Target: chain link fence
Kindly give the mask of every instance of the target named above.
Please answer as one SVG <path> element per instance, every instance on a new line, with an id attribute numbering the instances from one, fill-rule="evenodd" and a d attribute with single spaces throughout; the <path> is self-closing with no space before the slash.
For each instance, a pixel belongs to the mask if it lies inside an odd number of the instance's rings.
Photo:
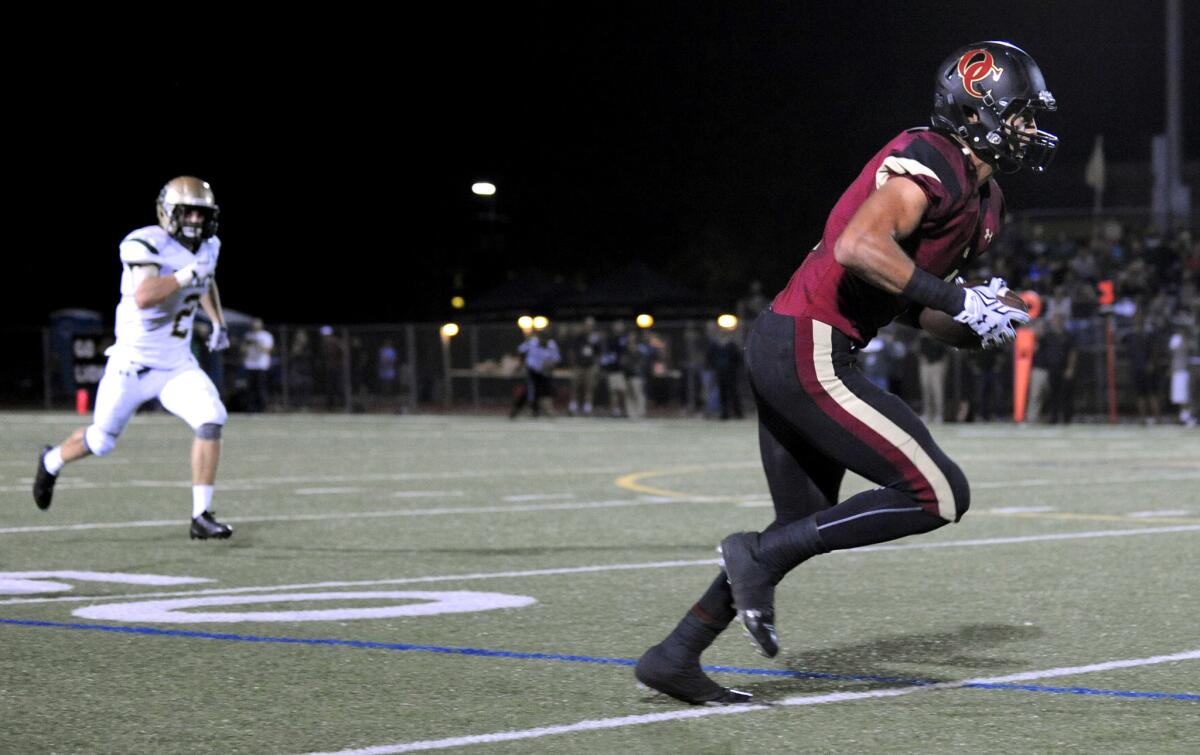
<path id="1" fill-rule="evenodd" d="M 275 341 L 267 382 L 267 411 L 372 413 L 457 412 L 499 413 L 508 409 L 526 385 L 517 347 L 526 337 L 515 325 L 500 323 L 464 324 L 455 336 L 443 336 L 437 323 L 410 323 L 344 326 L 270 325 Z M 1154 335 L 1148 363 L 1144 348 L 1135 364 L 1126 345 L 1133 326 L 1130 318 L 1097 316 L 1069 322 L 1078 353 L 1072 392 L 1076 418 L 1102 420 L 1109 414 L 1107 328 L 1113 328 L 1117 408 L 1120 415 L 1138 416 L 1137 382 L 1147 380 L 1162 415 L 1174 411 L 1170 402 L 1171 356 L 1168 352 L 1169 327 Z M 743 330 L 723 331 L 712 321 L 684 320 L 659 323 L 637 334 L 651 354 L 640 367 L 647 413 L 652 416 L 721 415 L 713 344 L 728 341 L 739 345 Z M 11 407 L 63 409 L 91 403 L 109 336 L 91 332 L 69 339 L 46 328 L 12 334 L 28 359 L 11 360 L 3 371 L 4 405 Z M 1012 350 L 992 355 L 950 349 L 945 370 L 945 421 L 966 421 L 989 415 L 1011 416 L 1013 380 Z M 894 324 L 880 333 L 882 347 L 860 355 L 860 364 L 871 376 L 921 411 L 919 332 Z M 560 413 L 589 402 L 583 392 L 588 370 L 578 367 L 573 347 L 582 322 L 556 322 L 546 330 L 562 350 L 563 360 L 553 371 L 553 408 Z M 249 395 L 252 383 L 241 363 L 240 334 L 235 332 L 231 350 L 210 355 L 199 342 L 193 352 L 217 385 L 230 411 L 246 411 L 256 404 Z M 623 408 L 609 389 L 603 367 L 591 368 L 596 388 L 591 398 L 595 414 L 619 413 Z M 1188 337 L 1193 405 L 1200 385 L 1196 355 L 1200 355 L 1200 342 L 1192 328 Z M 740 407 L 750 412 L 754 404 L 743 368 L 736 377 Z M 607 334 L 610 323 L 597 323 L 597 331 Z"/>

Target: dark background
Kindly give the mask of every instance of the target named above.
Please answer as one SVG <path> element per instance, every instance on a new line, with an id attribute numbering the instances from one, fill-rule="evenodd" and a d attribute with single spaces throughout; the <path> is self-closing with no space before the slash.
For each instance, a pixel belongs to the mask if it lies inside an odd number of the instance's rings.
<path id="1" fill-rule="evenodd" d="M 153 202 L 162 183 L 178 174 L 194 174 L 211 181 L 222 209 L 221 291 L 226 305 L 274 321 L 342 323 L 440 319 L 454 291 L 472 299 L 522 270 L 536 268 L 582 286 L 622 262 L 638 258 L 694 288 L 719 305 L 730 305 L 756 277 L 773 293 L 819 236 L 826 212 L 866 160 L 895 132 L 927 122 L 934 69 L 955 47 L 983 39 L 1010 39 L 1038 59 L 1061 110 L 1041 124 L 1062 138 L 1061 152 L 1045 177 L 1018 175 L 1002 180 L 1011 207 L 1089 207 L 1092 195 L 1081 179 L 1096 135 L 1103 133 L 1109 161 L 1148 160 L 1151 136 L 1164 130 L 1164 2 L 1002 2 L 998 3 L 544 3 L 440 4 L 438 12 L 398 5 L 387 15 L 300 16 L 283 19 L 215 18 L 199 7 L 183 17 L 95 18 L 106 29 L 30 30 L 10 69 L 10 220 L 13 240 L 8 321 L 37 326 L 56 308 L 87 307 L 111 317 L 119 278 L 117 243 L 131 228 L 154 223 Z M 1200 3 L 1185 3 L 1185 153 L 1193 161 L 1200 153 L 1200 73 Z M 483 178 L 500 187 L 491 206 L 470 194 L 469 184 Z"/>

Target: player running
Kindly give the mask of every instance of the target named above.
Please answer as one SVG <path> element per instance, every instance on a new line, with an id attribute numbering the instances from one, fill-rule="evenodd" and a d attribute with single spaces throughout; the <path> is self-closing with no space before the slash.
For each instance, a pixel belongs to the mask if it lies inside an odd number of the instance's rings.
<path id="1" fill-rule="evenodd" d="M 187 175 L 170 180 L 160 191 L 156 204 L 158 224 L 133 230 L 118 246 L 122 263 L 121 298 L 116 310 L 116 342 L 107 350 L 108 361 L 97 391 L 93 423 L 74 432 L 58 446 L 45 448 L 39 458 L 32 493 L 37 506 L 45 511 L 51 504 L 55 483 L 64 465 L 90 455 L 103 456 L 113 451 L 119 437 L 140 405 L 156 397 L 166 410 L 186 421 L 196 434 L 191 453 L 193 502 L 190 538 L 229 538 L 232 528 L 217 521 L 210 510 L 220 453 L 220 437 L 228 415 L 213 383 L 197 363 L 191 351 L 193 321 L 198 308 L 202 306 L 214 325 L 207 346 L 211 352 L 229 348 L 229 339 L 214 277 L 221 244 L 216 234 L 219 209 L 209 183 Z"/>
<path id="2" fill-rule="evenodd" d="M 969 506 L 969 487 L 963 471 L 937 446 L 928 429 L 904 401 L 873 384 L 855 365 L 855 352 L 898 316 L 917 324 L 923 309 L 944 313 L 975 331 L 984 347 L 1004 345 L 1029 315 L 1001 300 L 1002 279 L 966 288 L 948 282 L 988 248 L 1001 227 L 1004 203 L 994 175 L 1024 168 L 1042 172 L 1058 146 L 1056 137 L 1036 128 L 1036 117 L 1057 107 L 1033 58 L 1006 42 L 981 42 L 958 49 L 938 68 L 931 128 L 908 129 L 890 141 L 868 163 L 830 212 L 822 238 L 766 312 L 759 315 L 747 339 L 746 358 L 758 411 L 761 457 L 776 515 L 764 532 L 733 533 L 721 542 L 724 570 L 665 640 L 647 650 L 636 666 L 636 678 L 652 688 L 689 703 L 743 703 L 750 694 L 720 686 L 701 671 L 700 655 L 737 616 L 762 654 L 773 658 L 779 649 L 775 625 L 774 589 L 786 573 L 813 556 L 931 531 L 961 518 Z M 839 501 L 840 484 L 847 468 L 878 485 L 873 489 Z"/>

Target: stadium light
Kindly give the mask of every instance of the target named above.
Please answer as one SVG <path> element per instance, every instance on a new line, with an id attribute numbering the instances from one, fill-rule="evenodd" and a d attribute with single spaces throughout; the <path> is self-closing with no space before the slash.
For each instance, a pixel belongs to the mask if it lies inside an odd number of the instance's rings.
<path id="1" fill-rule="evenodd" d="M 483 181 L 474 183 L 471 187 L 473 193 L 479 196 L 493 196 L 496 192 L 496 186 L 490 182 Z"/>
<path id="2" fill-rule="evenodd" d="M 532 325 L 535 330 L 541 331 L 548 327 L 549 323 L 548 317 L 538 315 L 532 318 Z"/>
<path id="3" fill-rule="evenodd" d="M 457 309 L 463 309 L 465 306 L 465 299 L 461 296 L 455 295 L 451 300 L 451 304 L 452 308 Z"/>
<path id="4" fill-rule="evenodd" d="M 520 329 L 524 332 L 528 333 L 534 328 L 534 319 L 527 315 L 525 315 L 518 318 L 517 323 Z"/>
<path id="5" fill-rule="evenodd" d="M 717 317 L 717 323 L 719 327 L 725 330 L 733 330 L 737 328 L 738 324 L 738 319 L 735 315 L 729 314 L 723 314 Z"/>
<path id="6" fill-rule="evenodd" d="M 648 314 L 638 314 L 635 321 L 638 327 L 643 328 L 648 328 L 654 325 L 654 319 L 652 315 Z"/>
<path id="7" fill-rule="evenodd" d="M 456 323 L 450 322 L 441 326 L 440 332 L 443 337 L 448 338 L 456 336 L 460 331 L 459 327 Z"/>

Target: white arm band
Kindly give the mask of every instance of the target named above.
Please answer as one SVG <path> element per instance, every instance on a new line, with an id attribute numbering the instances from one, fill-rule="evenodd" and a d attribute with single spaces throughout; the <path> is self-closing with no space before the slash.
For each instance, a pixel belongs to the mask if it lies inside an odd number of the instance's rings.
<path id="1" fill-rule="evenodd" d="M 186 266 L 173 274 L 181 288 L 187 287 L 193 284 L 195 277 L 195 263 Z"/>

